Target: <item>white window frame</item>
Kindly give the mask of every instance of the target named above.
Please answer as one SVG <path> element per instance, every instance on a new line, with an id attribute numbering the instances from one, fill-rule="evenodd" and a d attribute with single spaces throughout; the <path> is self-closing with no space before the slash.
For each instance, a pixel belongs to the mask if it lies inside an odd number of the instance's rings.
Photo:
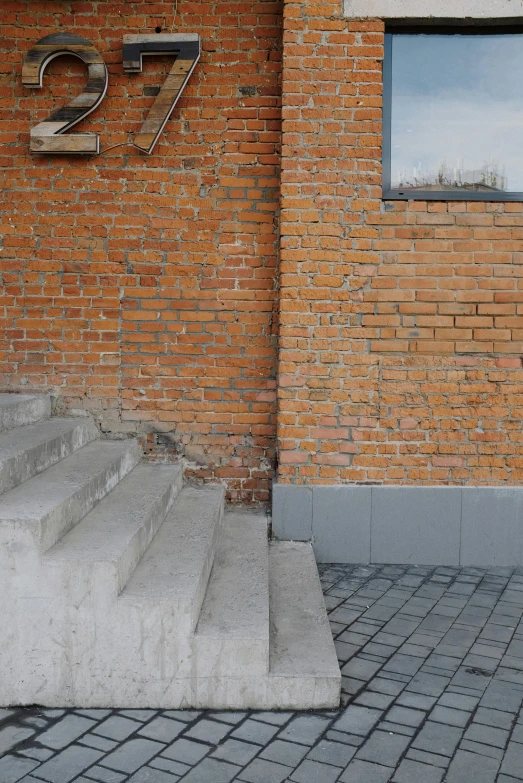
<path id="1" fill-rule="evenodd" d="M 462 19 L 472 21 L 476 19 L 517 19 L 523 17 L 523 0 L 344 0 L 344 16 L 351 18 L 410 19 Z"/>

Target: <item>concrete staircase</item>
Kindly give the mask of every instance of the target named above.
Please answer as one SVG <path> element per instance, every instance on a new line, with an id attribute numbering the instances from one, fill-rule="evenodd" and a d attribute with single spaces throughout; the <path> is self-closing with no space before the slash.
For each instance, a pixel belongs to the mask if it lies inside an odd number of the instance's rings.
<path id="1" fill-rule="evenodd" d="M 145 464 L 137 441 L 103 441 L 90 418 L 50 418 L 50 401 L 44 396 L 0 395 L 0 705 L 36 704 L 56 707 L 294 709 L 334 707 L 339 703 L 340 676 L 311 546 L 303 543 L 268 543 L 265 515 L 238 511 L 224 512 L 224 488 L 183 486 L 182 466 Z"/>

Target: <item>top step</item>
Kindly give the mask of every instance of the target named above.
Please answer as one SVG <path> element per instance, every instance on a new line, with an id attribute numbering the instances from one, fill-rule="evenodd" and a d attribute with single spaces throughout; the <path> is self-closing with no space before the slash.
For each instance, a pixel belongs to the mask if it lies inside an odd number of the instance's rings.
<path id="1" fill-rule="evenodd" d="M 5 393 L 7 394 L 0 394 L 0 432 L 37 422 L 50 417 L 51 413 L 51 403 L 49 395 L 36 395 L 14 394 Z"/>

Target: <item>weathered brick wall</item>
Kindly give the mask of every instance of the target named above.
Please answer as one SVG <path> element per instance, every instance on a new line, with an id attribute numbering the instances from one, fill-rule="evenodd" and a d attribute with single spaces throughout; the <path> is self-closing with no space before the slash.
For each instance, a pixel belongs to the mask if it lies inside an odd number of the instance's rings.
<path id="1" fill-rule="evenodd" d="M 341 4 L 291 0 L 285 4 L 284 39 L 281 264 L 281 340 L 278 429 L 280 482 L 307 483 L 358 482 L 480 484 L 519 483 L 523 477 L 523 368 L 523 204 L 381 202 L 381 132 L 383 21 L 358 22 L 342 18 Z"/>
<path id="2" fill-rule="evenodd" d="M 231 499 L 266 500 L 274 461 L 276 330 L 273 314 L 276 282 L 278 188 L 279 184 L 281 16 L 278 0 L 251 3 L 180 0 L 173 26 L 174 2 L 49 2 L 8 0 L 0 4 L 1 48 L 0 166 L 3 194 L 1 205 L 1 255 L 3 325 L 1 387 L 6 390 L 49 389 L 70 409 L 87 408 L 108 433 L 141 433 L 152 453 L 181 452 L 194 463 L 193 475 L 227 481 Z M 98 132 L 103 148 L 125 141 L 139 128 L 172 59 L 144 58 L 144 73 L 130 76 L 122 68 L 122 36 L 127 33 L 152 33 L 158 25 L 166 31 L 201 33 L 203 55 L 153 154 L 149 157 L 128 146 L 93 157 L 39 156 L 28 153 L 29 128 L 81 91 L 87 72 L 76 58 L 59 58 L 47 67 L 43 91 L 25 89 L 20 80 L 24 53 L 42 36 L 64 29 L 92 40 L 109 66 L 109 94 L 98 109 L 72 131 Z"/>

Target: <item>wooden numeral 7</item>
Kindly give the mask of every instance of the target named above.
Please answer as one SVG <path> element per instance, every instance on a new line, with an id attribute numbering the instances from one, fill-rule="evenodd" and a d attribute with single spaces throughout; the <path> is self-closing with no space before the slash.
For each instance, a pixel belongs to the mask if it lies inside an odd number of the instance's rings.
<path id="1" fill-rule="evenodd" d="M 172 111 L 200 57 L 200 38 L 198 34 L 186 34 L 124 35 L 123 66 L 127 72 L 142 72 L 142 56 L 175 54 L 176 59 L 139 132 L 134 136 L 133 144 L 146 153 L 151 153 Z"/>
<path id="2" fill-rule="evenodd" d="M 46 153 L 93 154 L 99 153 L 99 137 L 94 134 L 77 134 L 61 135 L 94 110 L 102 101 L 106 92 L 108 80 L 107 68 L 101 55 L 90 41 L 80 36 L 69 33 L 59 33 L 47 36 L 39 40 L 28 52 L 24 61 L 22 72 L 22 81 L 25 86 L 41 88 L 45 69 L 50 60 L 65 54 L 71 54 L 81 59 L 88 66 L 88 82 L 82 94 L 73 99 L 69 104 L 54 111 L 47 119 L 30 130 L 30 148 L 32 152 Z"/>

